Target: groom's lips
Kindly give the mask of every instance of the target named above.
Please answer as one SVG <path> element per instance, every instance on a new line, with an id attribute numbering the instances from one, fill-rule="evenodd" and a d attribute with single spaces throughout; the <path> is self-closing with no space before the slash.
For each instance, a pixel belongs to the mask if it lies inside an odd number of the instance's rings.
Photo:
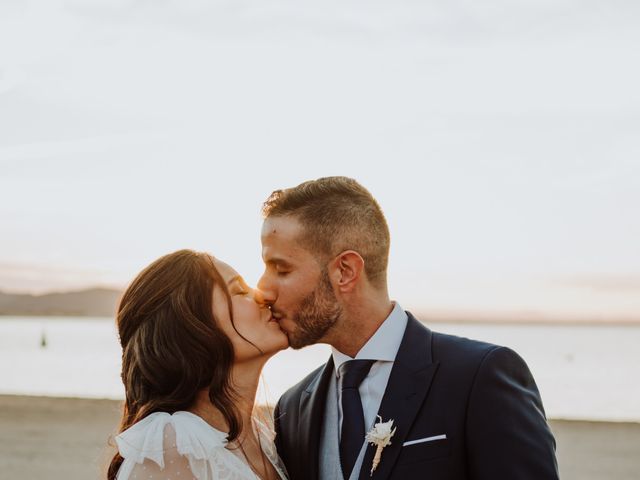
<path id="1" fill-rule="evenodd" d="M 279 323 L 282 329 L 282 325 L 281 320 L 285 318 L 286 317 L 282 314 L 278 312 L 274 312 L 272 309 L 272 321 L 275 321 Z"/>

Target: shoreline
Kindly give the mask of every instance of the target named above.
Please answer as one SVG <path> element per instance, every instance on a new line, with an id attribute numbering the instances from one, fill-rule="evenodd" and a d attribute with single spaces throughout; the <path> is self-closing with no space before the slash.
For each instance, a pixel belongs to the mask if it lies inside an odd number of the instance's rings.
<path id="1" fill-rule="evenodd" d="M 121 412 L 121 400 L 29 396 L 0 394 L 0 470 L 10 478 L 47 478 L 51 480 L 84 480 L 92 478 L 104 478 L 105 467 L 115 451 L 108 443 L 117 430 Z M 640 449 L 640 422 L 615 422 L 550 419 L 549 423 L 557 441 L 557 454 L 562 480 L 595 480 L 605 478 L 615 478 L 619 480 L 634 480 L 640 468 L 640 457 L 636 454 Z"/>
<path id="2" fill-rule="evenodd" d="M 66 401 L 90 401 L 103 402 L 121 405 L 124 399 L 111 397 L 98 397 L 72 396 L 66 395 L 62 396 L 33 394 L 11 393 L 0 393 L 0 409 L 6 399 L 25 399 L 26 402 L 30 399 L 42 399 L 43 401 L 48 399 Z M 547 418 L 549 422 L 581 423 L 588 424 L 623 424 L 636 425 L 640 426 L 640 419 L 609 419 L 587 418 L 578 418 L 556 417 L 552 416 Z"/>
<path id="3" fill-rule="evenodd" d="M 564 326 L 615 327 L 640 326 L 640 318 L 634 317 L 603 319 L 599 317 L 576 316 L 563 318 L 546 315 L 536 315 L 499 313 L 493 314 L 479 312 L 475 314 L 466 312 L 442 312 L 432 313 L 409 309 L 421 322 L 427 325 L 431 323 L 438 324 L 490 325 L 527 326 Z M 115 321 L 115 316 L 88 315 L 72 313 L 32 314 L 28 313 L 0 313 L 0 321 L 7 319 L 38 319 L 45 322 L 58 320 L 87 321 Z"/>

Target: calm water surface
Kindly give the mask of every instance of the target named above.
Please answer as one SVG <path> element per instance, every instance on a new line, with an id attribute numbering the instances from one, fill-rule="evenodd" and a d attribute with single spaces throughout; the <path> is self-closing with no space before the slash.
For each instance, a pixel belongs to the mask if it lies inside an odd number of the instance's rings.
<path id="1" fill-rule="evenodd" d="M 640 326 L 578 326 L 463 324 L 433 324 L 429 327 L 435 330 L 509 346 L 517 351 L 528 363 L 537 381 L 549 417 L 558 418 L 616 420 L 640 420 Z M 101 318 L 0 317 L 0 393 L 66 396 L 123 398 L 123 389 L 120 380 L 120 349 L 113 320 Z M 298 351 L 288 350 L 277 355 L 269 362 L 264 372 L 263 386 L 258 400 L 274 402 L 281 393 L 327 359 L 330 349 L 323 344 Z M 46 348 L 40 347 L 43 334 L 48 342 Z"/>

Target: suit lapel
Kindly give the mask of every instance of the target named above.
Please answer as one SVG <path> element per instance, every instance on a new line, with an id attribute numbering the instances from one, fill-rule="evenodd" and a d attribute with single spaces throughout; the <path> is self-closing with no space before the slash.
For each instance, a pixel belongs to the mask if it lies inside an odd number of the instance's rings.
<path id="1" fill-rule="evenodd" d="M 298 428 L 298 437 L 301 441 L 301 445 L 306 444 L 306 448 L 301 448 L 300 453 L 306 452 L 308 457 L 307 462 L 302 462 L 301 466 L 304 473 L 303 478 L 309 478 L 317 480 L 319 469 L 319 449 L 320 437 L 326 404 L 326 399 L 329 382 L 334 371 L 333 359 L 331 357 L 324 367 L 309 385 L 302 394 L 300 400 L 300 420 Z"/>
<path id="2" fill-rule="evenodd" d="M 393 419 L 396 430 L 390 445 L 384 449 L 380 463 L 372 477 L 370 473 L 375 451 L 375 446 L 368 445 L 360 472 L 359 480 L 365 480 L 369 479 L 380 480 L 388 477 L 396 461 L 415 418 L 424 402 L 437 369 L 438 363 L 432 363 L 431 340 L 432 335 L 430 330 L 424 326 L 409 313 L 409 317 L 406 329 L 388 381 L 378 414 L 384 422 Z"/>

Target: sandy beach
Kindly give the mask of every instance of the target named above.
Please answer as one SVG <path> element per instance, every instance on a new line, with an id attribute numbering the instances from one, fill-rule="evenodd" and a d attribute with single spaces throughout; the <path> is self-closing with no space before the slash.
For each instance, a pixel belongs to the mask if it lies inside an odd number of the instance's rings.
<path id="1" fill-rule="evenodd" d="M 104 477 L 104 468 L 113 451 L 108 445 L 110 436 L 115 432 L 119 418 L 120 403 L 112 400 L 73 399 L 59 398 L 12 396 L 0 396 L 0 479 L 13 479 L 84 480 Z M 552 420 L 551 425 L 558 443 L 558 457 L 562 480 L 601 480 L 605 479 L 628 480 L 637 479 L 640 468 L 640 423 L 619 423 Z"/>

